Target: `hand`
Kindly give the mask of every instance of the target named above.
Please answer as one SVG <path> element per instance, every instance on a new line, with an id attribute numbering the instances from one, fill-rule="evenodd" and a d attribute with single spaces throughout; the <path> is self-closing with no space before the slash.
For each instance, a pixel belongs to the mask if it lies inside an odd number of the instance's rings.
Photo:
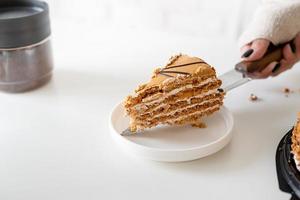
<path id="1" fill-rule="evenodd" d="M 299 33 L 290 44 L 285 45 L 282 50 L 283 55 L 283 59 L 282 59 L 278 62 L 272 62 L 263 70 L 259 72 L 254 72 L 250 74 L 247 75 L 250 77 L 256 79 L 262 79 L 267 78 L 270 76 L 274 77 L 283 72 L 287 70 L 292 68 L 294 64 L 300 60 L 300 33 Z M 257 60 L 263 57 L 267 50 L 269 45 L 270 45 L 270 41 L 265 39 L 257 39 L 252 42 L 243 46 L 241 49 L 242 56 L 242 60 L 253 61 Z"/>

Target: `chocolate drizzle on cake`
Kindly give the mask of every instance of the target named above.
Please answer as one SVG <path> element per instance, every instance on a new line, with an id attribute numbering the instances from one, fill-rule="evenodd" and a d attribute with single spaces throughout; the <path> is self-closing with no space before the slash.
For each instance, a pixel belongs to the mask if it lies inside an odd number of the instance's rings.
<path id="1" fill-rule="evenodd" d="M 167 69 L 171 69 L 178 68 L 182 67 L 196 64 L 201 64 L 206 62 L 203 61 L 196 61 L 198 62 L 194 62 L 177 65 L 171 66 L 168 67 L 168 66 L 159 71 L 158 73 L 165 76 L 170 77 L 176 77 L 168 74 L 168 73 L 175 74 L 190 75 L 191 73 L 179 71 L 171 71 Z"/>
<path id="2" fill-rule="evenodd" d="M 199 62 L 194 62 L 183 64 L 172 66 L 166 67 L 163 69 L 168 69 L 181 67 L 190 65 L 197 64 L 206 63 L 203 61 L 197 61 Z"/>
<path id="3" fill-rule="evenodd" d="M 166 74 L 167 73 L 159 72 L 159 74 L 169 77 L 174 77 L 174 76 Z"/>
<path id="4" fill-rule="evenodd" d="M 175 71 L 165 71 L 163 70 L 159 73 L 169 73 L 178 74 L 189 75 L 191 74 L 187 72 Z"/>

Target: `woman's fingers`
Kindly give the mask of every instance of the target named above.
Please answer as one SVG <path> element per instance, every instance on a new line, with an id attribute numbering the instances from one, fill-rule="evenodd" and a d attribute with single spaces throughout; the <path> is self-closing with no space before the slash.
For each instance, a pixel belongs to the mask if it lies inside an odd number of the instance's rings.
<path id="1" fill-rule="evenodd" d="M 261 79 L 266 78 L 270 76 L 276 76 L 281 73 L 289 69 L 291 69 L 294 64 L 300 60 L 300 33 L 299 33 L 292 42 L 284 46 L 282 50 L 283 55 L 283 59 L 278 62 L 273 62 L 268 65 L 265 69 L 259 72 L 259 71 L 249 74 L 247 75 L 250 77 L 256 79 Z M 263 39 L 257 39 L 241 48 L 242 56 L 243 60 L 249 61 L 253 61 L 261 59 L 265 54 L 270 44 L 270 41 Z"/>
<path id="2" fill-rule="evenodd" d="M 267 50 L 270 43 L 268 40 L 264 39 L 257 39 L 241 48 L 242 53 L 242 57 L 244 60 L 251 61 L 257 60 L 263 57 Z"/>
<path id="3" fill-rule="evenodd" d="M 273 71 L 276 70 L 277 66 L 278 68 L 278 62 L 273 62 L 269 64 L 265 69 L 260 72 L 261 76 L 260 77 L 265 79 L 266 78 L 267 78 L 272 75 Z"/>
<path id="4" fill-rule="evenodd" d="M 280 68 L 279 66 L 278 70 L 274 71 L 272 75 L 273 77 L 279 75 L 279 74 L 292 68 L 295 63 L 300 60 L 299 59 L 298 54 L 300 54 L 300 49 L 298 45 L 299 44 L 298 42 L 300 41 L 296 41 L 297 37 L 291 44 L 288 44 L 284 46 L 282 52 L 283 50 L 283 58 L 280 62 Z"/>
<path id="5" fill-rule="evenodd" d="M 240 53 L 241 51 L 242 55 L 241 57 L 243 57 L 243 54 L 251 48 L 251 43 L 245 45 L 240 48 Z"/>
<path id="6" fill-rule="evenodd" d="M 295 47 L 297 59 L 299 59 L 300 61 L 300 34 L 299 32 L 294 40 Z"/>
<path id="7" fill-rule="evenodd" d="M 293 64 L 291 64 L 285 60 L 283 59 L 282 59 L 279 64 L 279 65 L 278 69 L 273 71 L 272 76 L 274 77 L 282 73 L 283 72 L 288 70 L 292 68 Z"/>
<path id="8" fill-rule="evenodd" d="M 291 44 L 288 44 L 283 47 L 282 51 L 283 55 L 283 59 L 284 59 L 290 64 L 295 63 L 297 61 L 297 57 L 295 53 L 296 51 L 296 49 L 294 48 L 296 48 L 293 43 L 293 42 L 292 40 Z"/>
<path id="9" fill-rule="evenodd" d="M 268 40 L 264 39 L 257 39 L 252 42 L 243 46 L 241 49 L 242 55 L 242 59 L 248 61 L 253 61 L 258 60 L 262 58 L 266 52 L 268 48 L 270 43 Z M 250 77 L 254 79 L 260 79 L 268 77 L 272 72 L 272 70 L 274 66 L 272 65 L 270 66 L 269 66 L 262 71 L 264 72 L 257 72 L 246 74 Z"/>
<path id="10" fill-rule="evenodd" d="M 248 75 L 250 78 L 259 79 L 264 79 L 272 75 L 274 70 L 278 65 L 277 65 L 278 63 L 277 62 L 273 62 L 271 63 L 263 70 L 259 72 L 255 72 Z"/>

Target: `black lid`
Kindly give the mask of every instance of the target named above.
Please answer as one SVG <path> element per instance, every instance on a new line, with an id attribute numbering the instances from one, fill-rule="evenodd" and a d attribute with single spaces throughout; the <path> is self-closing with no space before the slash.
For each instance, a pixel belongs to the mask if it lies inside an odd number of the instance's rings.
<path id="1" fill-rule="evenodd" d="M 0 3 L 0 48 L 10 48 L 21 47 L 31 45 L 39 42 L 50 36 L 51 31 L 50 28 L 49 11 L 47 3 L 39 1 L 33 0 L 1 0 Z"/>
<path id="2" fill-rule="evenodd" d="M 279 144 L 277 148 L 276 157 L 276 163 L 277 175 L 279 184 L 279 188 L 283 191 L 291 194 L 292 196 L 291 200 L 299 200 L 300 198 L 300 173 L 297 169 L 294 159 L 294 156 L 291 151 L 291 143 L 292 129 L 283 137 Z"/>

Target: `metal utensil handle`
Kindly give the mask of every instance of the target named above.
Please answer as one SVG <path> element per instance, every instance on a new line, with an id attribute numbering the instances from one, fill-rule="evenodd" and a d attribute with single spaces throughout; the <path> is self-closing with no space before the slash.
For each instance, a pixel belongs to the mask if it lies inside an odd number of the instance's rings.
<path id="1" fill-rule="evenodd" d="M 245 74 L 249 73 L 258 72 L 262 71 L 264 69 L 272 62 L 281 60 L 283 56 L 282 52 L 282 48 L 287 44 L 291 43 L 292 42 L 288 42 L 275 46 L 271 44 L 270 44 L 268 49 L 263 58 L 260 59 L 255 61 L 242 61 L 236 64 L 235 68 L 236 70 Z"/>

